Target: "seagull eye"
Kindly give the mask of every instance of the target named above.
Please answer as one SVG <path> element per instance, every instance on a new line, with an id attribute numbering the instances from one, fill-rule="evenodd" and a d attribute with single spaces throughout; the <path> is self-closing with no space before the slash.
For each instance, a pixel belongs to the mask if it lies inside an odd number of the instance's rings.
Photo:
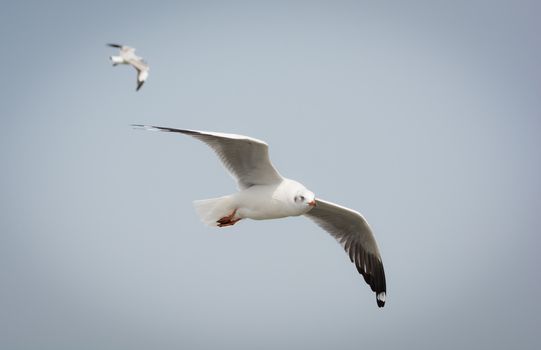
<path id="1" fill-rule="evenodd" d="M 304 201 L 305 199 L 305 197 L 301 195 L 300 198 L 301 201 Z"/>

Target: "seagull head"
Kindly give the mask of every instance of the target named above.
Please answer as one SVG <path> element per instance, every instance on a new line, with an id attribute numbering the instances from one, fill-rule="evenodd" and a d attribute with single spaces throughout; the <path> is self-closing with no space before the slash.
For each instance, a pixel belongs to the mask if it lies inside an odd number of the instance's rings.
<path id="1" fill-rule="evenodd" d="M 302 207 L 303 209 L 307 211 L 316 206 L 315 196 L 313 192 L 310 191 L 305 188 L 302 188 L 297 191 L 293 199 L 295 205 Z"/>
<path id="2" fill-rule="evenodd" d="M 284 179 L 273 196 L 281 202 L 287 207 L 288 216 L 292 216 L 303 215 L 312 209 L 316 204 L 315 195 L 303 185 L 296 181 L 289 179 Z"/>

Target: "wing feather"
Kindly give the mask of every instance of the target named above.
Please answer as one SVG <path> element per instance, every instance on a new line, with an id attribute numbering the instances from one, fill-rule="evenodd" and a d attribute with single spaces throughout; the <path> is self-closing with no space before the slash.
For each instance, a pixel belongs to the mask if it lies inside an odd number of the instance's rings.
<path id="1" fill-rule="evenodd" d="M 139 72 L 148 70 L 149 68 L 148 64 L 147 64 L 140 59 L 138 58 L 129 58 L 125 60 L 131 65 Z"/>
<path id="2" fill-rule="evenodd" d="M 245 189 L 254 185 L 264 185 L 278 183 L 283 180 L 282 176 L 279 174 L 270 161 L 268 153 L 268 145 L 263 141 L 240 135 L 172 128 L 142 125 L 132 125 L 150 130 L 154 130 L 180 133 L 189 135 L 207 144 L 216 154 L 220 160 L 236 180 L 240 189 Z"/>
<path id="3" fill-rule="evenodd" d="M 383 307 L 385 303 L 386 293 L 386 284 L 385 275 L 380 253 L 375 239 L 371 230 L 365 219 L 357 212 L 352 210 L 324 200 L 316 199 L 317 205 L 304 215 L 306 216 L 332 235 L 344 248 L 350 259 L 355 265 L 358 271 L 363 277 L 365 281 L 376 294 L 377 303 L 379 307 Z"/>

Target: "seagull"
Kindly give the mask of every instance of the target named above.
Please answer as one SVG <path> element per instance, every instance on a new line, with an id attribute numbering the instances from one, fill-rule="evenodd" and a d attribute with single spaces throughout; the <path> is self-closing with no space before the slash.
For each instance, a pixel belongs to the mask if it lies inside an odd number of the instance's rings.
<path id="1" fill-rule="evenodd" d="M 299 182 L 282 177 L 271 163 L 268 152 L 268 145 L 261 140 L 241 135 L 134 124 L 134 128 L 147 130 L 178 133 L 191 136 L 205 143 L 215 152 L 232 176 L 236 179 L 239 191 L 235 193 L 217 198 L 194 201 L 194 206 L 203 223 L 210 226 L 221 227 L 231 226 L 244 219 L 264 220 L 303 215 L 310 219 L 333 236 L 342 246 L 366 282 L 376 294 L 377 306 L 384 307 L 386 295 L 386 283 L 384 269 L 380 253 L 374 236 L 368 224 L 361 214 L 353 210 L 316 197 L 313 193 Z"/>
<path id="2" fill-rule="evenodd" d="M 138 91 L 148 77 L 149 73 L 149 67 L 147 63 L 140 57 L 135 54 L 135 49 L 131 47 L 126 46 L 117 44 L 107 44 L 108 46 L 120 49 L 119 50 L 119 56 L 110 56 L 113 66 L 120 64 L 127 64 L 132 66 L 136 69 L 138 73 L 137 78 L 137 86 L 136 91 Z"/>

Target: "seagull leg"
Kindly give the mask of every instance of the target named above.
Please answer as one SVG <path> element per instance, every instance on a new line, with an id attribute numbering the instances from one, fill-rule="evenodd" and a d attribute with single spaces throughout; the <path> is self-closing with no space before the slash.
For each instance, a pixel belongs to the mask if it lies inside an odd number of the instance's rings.
<path id="1" fill-rule="evenodd" d="M 222 227 L 231 226 L 233 225 L 242 219 L 240 218 L 235 219 L 234 217 L 236 213 L 237 209 L 235 209 L 231 214 L 222 218 L 217 221 L 219 227 Z"/>
<path id="2" fill-rule="evenodd" d="M 241 220 L 240 217 L 239 219 L 235 219 L 230 221 L 226 223 L 221 223 L 217 225 L 220 227 L 225 227 L 234 225 L 235 223 Z"/>

